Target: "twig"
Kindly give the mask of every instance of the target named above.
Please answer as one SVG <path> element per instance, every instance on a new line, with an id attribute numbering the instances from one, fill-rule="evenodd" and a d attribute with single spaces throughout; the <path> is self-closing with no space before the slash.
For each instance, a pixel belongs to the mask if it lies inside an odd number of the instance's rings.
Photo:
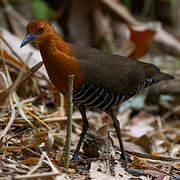
<path id="1" fill-rule="evenodd" d="M 30 69 L 30 71 L 23 73 L 23 77 L 21 73 L 21 76 L 18 76 L 17 80 L 2 93 L 0 95 L 0 105 L 2 105 L 2 104 L 9 95 L 11 95 L 16 89 L 20 84 L 32 76 L 33 72 L 34 73 L 42 66 L 43 62 L 41 62 L 37 64 Z"/>
<path id="2" fill-rule="evenodd" d="M 54 123 L 58 122 L 59 123 L 63 123 L 67 121 L 67 116 L 63 117 L 58 117 L 46 118 L 45 116 L 41 116 L 37 118 L 42 119 L 43 119 L 43 122 L 48 123 Z M 27 123 L 25 122 L 24 122 L 22 117 L 16 117 L 16 119 L 15 119 L 17 123 Z M 78 122 L 82 120 L 82 117 L 78 116 L 77 117 L 75 116 L 73 117 L 72 118 L 73 121 L 78 121 Z M 0 123 L 6 122 L 7 120 L 7 118 L 2 119 L 4 120 L 0 119 Z M 31 117 L 29 117 L 27 118 L 31 121 L 34 121 L 35 119 Z"/>
<path id="3" fill-rule="evenodd" d="M 37 132 L 39 132 L 37 128 L 28 120 L 23 110 L 22 109 L 21 105 L 19 104 L 19 100 L 17 94 L 14 92 L 16 89 L 22 82 L 30 77 L 31 77 L 32 74 L 40 68 L 43 63 L 41 62 L 31 68 L 31 70 L 25 73 L 21 71 L 20 74 L 15 82 L 12 84 L 12 82 L 10 78 L 10 74 L 9 76 L 8 71 L 4 60 L 4 66 L 6 70 L 7 74 L 7 78 L 9 78 L 9 83 L 10 81 L 12 85 L 4 91 L 4 92 L 0 94 L 0 105 L 3 104 L 3 103 L 6 99 L 7 97 L 8 99 L 9 95 L 13 94 L 13 96 L 15 100 L 16 104 L 18 107 L 20 113 L 23 118 L 29 125 L 30 126 Z"/>
<path id="4" fill-rule="evenodd" d="M 21 106 L 23 110 L 31 116 L 42 124 L 50 131 L 51 131 L 51 130 L 47 124 L 43 121 L 40 119 L 34 114 L 28 110 L 23 106 Z"/>
<path id="5" fill-rule="evenodd" d="M 27 175 L 31 175 L 32 174 L 40 167 L 41 167 L 42 164 L 44 159 L 45 159 L 46 155 L 45 157 L 46 153 L 44 152 L 43 152 L 40 159 L 39 160 L 38 164 L 31 169 L 27 174 Z"/>
<path id="6" fill-rule="evenodd" d="M 22 131 L 21 132 L 16 134 L 13 136 L 12 136 L 9 138 L 4 142 L 0 145 L 0 148 L 5 145 L 7 145 L 5 144 L 11 140 L 11 139 L 20 137 L 21 136 L 25 133 L 24 132 L 28 131 L 30 129 L 26 129 Z"/>
<path id="7" fill-rule="evenodd" d="M 60 122 L 62 122 L 67 121 L 67 117 L 66 116 L 64 117 L 55 117 L 44 119 L 44 122 L 47 123 Z M 75 117 L 77 116 L 71 118 L 75 121 L 81 121 L 82 119 L 83 118 L 79 116 Z"/>
<path id="8" fill-rule="evenodd" d="M 69 167 L 69 163 L 70 159 L 69 160 L 70 150 L 71 140 L 72 124 L 72 107 L 73 109 L 72 100 L 73 86 L 73 82 L 74 76 L 72 73 L 70 76 L 69 74 L 68 89 L 68 110 L 67 125 L 66 137 L 65 152 L 65 159 L 64 164 L 65 168 L 68 168 Z"/>
<path id="9" fill-rule="evenodd" d="M 10 120 L 9 121 L 7 125 L 6 126 L 6 127 L 0 135 L 0 141 L 2 141 L 2 140 L 5 136 L 12 125 L 15 119 L 16 114 L 14 106 L 11 100 L 10 100 L 11 114 Z"/>
<path id="10" fill-rule="evenodd" d="M 51 168 L 53 173 L 61 173 L 59 171 L 54 165 L 48 156 L 46 152 L 45 155 L 45 156 L 48 162 L 48 164 Z"/>
<path id="11" fill-rule="evenodd" d="M 55 176 L 62 175 L 62 173 L 55 173 L 49 172 L 51 173 L 40 173 L 29 175 L 21 175 L 15 176 L 12 178 L 16 180 L 17 178 L 17 180 L 20 179 L 26 179 L 41 178 L 50 177 Z"/>

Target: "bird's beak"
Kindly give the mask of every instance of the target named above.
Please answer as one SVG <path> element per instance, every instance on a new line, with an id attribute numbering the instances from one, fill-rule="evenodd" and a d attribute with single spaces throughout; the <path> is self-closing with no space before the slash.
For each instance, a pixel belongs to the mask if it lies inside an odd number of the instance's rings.
<path id="1" fill-rule="evenodd" d="M 33 41 L 34 40 L 36 40 L 34 39 L 38 36 L 37 35 L 29 33 L 27 35 L 22 42 L 20 46 L 20 48 Z"/>

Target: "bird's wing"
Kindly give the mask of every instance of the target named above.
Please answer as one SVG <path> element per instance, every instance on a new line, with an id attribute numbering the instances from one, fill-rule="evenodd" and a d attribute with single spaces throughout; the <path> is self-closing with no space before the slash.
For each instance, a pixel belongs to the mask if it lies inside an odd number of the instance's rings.
<path id="1" fill-rule="evenodd" d="M 85 76 L 86 81 L 90 82 L 90 83 L 102 85 L 104 87 L 109 91 L 113 93 L 120 94 L 125 94 L 129 92 L 131 90 L 135 88 L 141 83 L 149 78 L 153 77 L 156 73 L 160 72 L 158 68 L 151 64 L 150 64 L 139 62 L 133 59 L 131 59 L 121 56 L 108 53 L 93 48 L 77 46 L 78 45 L 71 45 L 72 48 L 71 51 L 79 61 L 80 65 L 80 67 Z"/>

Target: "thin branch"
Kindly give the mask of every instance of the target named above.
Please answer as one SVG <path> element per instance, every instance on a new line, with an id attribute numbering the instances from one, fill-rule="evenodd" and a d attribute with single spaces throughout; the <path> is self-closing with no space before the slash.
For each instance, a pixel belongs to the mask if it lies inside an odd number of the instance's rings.
<path id="1" fill-rule="evenodd" d="M 72 126 L 72 107 L 73 109 L 72 101 L 73 85 L 74 76 L 72 73 L 70 76 L 69 74 L 68 89 L 68 110 L 67 125 L 66 138 L 65 153 L 65 159 L 64 164 L 65 168 L 68 168 L 69 166 L 70 157 L 69 159 L 70 153 L 71 138 Z"/>
<path id="2" fill-rule="evenodd" d="M 28 179 L 39 178 L 57 176 L 62 175 L 63 177 L 62 173 L 55 173 L 49 172 L 51 173 L 40 173 L 29 175 L 21 175 L 15 176 L 12 178 L 16 180 L 21 179 Z"/>

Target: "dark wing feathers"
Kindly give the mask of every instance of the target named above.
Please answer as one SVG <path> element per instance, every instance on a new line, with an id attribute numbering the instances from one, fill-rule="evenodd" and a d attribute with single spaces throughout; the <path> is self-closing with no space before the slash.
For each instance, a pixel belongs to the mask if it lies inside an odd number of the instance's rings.
<path id="1" fill-rule="evenodd" d="M 125 57 L 104 52 L 93 48 L 77 46 L 77 45 L 72 45 L 72 52 L 79 61 L 81 70 L 85 73 L 85 78 L 88 82 L 102 85 L 106 89 L 111 92 L 117 94 L 125 94 L 127 93 L 149 78 L 155 78 L 153 82 L 156 82 L 156 77 L 158 80 L 163 80 L 163 78 L 168 79 L 172 78 L 172 76 L 161 73 L 159 69 L 155 66 L 151 64 L 141 62 Z M 163 76 L 166 75 L 166 78 Z"/>

